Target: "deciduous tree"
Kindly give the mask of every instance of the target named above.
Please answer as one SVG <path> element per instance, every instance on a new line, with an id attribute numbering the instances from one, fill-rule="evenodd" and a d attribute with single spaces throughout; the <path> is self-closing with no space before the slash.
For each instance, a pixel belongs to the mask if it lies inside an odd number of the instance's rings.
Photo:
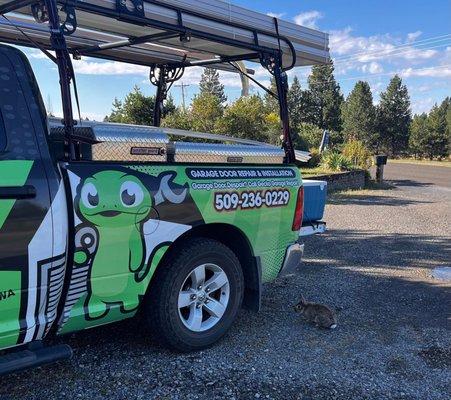
<path id="1" fill-rule="evenodd" d="M 246 97 L 241 97 L 226 109 L 223 117 L 218 123 L 218 129 L 221 133 L 237 137 L 261 141 L 268 141 L 269 137 L 267 127 L 266 114 L 263 101 L 260 96 L 256 95 Z"/>
<path id="2" fill-rule="evenodd" d="M 124 97 L 126 98 L 122 101 L 116 98 L 113 101 L 111 114 L 105 118 L 106 121 L 120 123 L 143 125 L 153 125 L 153 115 L 155 96 L 148 96 L 144 94 L 138 86 L 134 86 L 133 90 Z M 169 96 L 163 108 L 163 116 L 175 110 L 175 105 L 171 96 Z"/>

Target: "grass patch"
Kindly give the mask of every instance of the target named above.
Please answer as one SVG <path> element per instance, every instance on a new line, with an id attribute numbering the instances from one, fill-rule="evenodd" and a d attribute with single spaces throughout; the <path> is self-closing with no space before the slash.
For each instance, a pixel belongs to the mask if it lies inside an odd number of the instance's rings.
<path id="1" fill-rule="evenodd" d="M 300 170 L 302 174 L 302 176 L 306 177 L 307 176 L 311 176 L 326 175 L 342 173 L 339 171 L 332 171 L 332 170 L 321 167 L 317 167 L 315 168 L 300 168 Z"/>
<path id="2" fill-rule="evenodd" d="M 363 196 L 368 196 L 372 195 L 374 191 L 383 191 L 392 190 L 396 188 L 396 186 L 388 183 L 387 182 L 379 183 L 373 180 L 369 180 L 366 184 L 364 188 L 360 189 L 352 189 L 333 191 L 328 192 L 328 198 L 327 203 L 333 204 L 349 197 Z"/>
<path id="3" fill-rule="evenodd" d="M 434 160 L 426 160 L 406 159 L 391 159 L 387 162 L 395 164 L 397 163 L 400 164 L 414 164 L 421 165 L 438 166 L 451 168 L 451 161 L 449 160 L 440 161 Z"/>

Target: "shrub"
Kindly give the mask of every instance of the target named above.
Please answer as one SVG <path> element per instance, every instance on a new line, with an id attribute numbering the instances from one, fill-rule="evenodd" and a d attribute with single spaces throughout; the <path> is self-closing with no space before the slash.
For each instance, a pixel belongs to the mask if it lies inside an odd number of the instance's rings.
<path id="1" fill-rule="evenodd" d="M 263 100 L 258 95 L 254 95 L 249 97 L 241 97 L 225 109 L 223 117 L 219 119 L 216 128 L 216 132 L 236 137 L 266 142 L 269 140 L 269 136 Z"/>
<path id="2" fill-rule="evenodd" d="M 305 123 L 301 123 L 296 129 L 300 138 L 307 143 L 308 147 L 306 148 L 319 148 L 322 138 L 323 134 L 323 130 L 312 124 Z"/>
<path id="3" fill-rule="evenodd" d="M 314 168 L 318 167 L 321 163 L 322 157 L 322 155 L 317 148 L 313 148 L 311 150 L 310 148 L 311 159 L 308 161 L 307 166 L 309 168 Z"/>
<path id="4" fill-rule="evenodd" d="M 352 169 L 352 162 L 346 157 L 344 155 L 337 152 L 328 152 L 324 154 L 322 160 L 322 166 L 333 171 L 346 171 Z"/>
<path id="5" fill-rule="evenodd" d="M 187 130 L 191 130 L 193 125 L 193 121 L 190 112 L 182 109 L 183 108 L 178 108 L 173 112 L 169 114 L 162 120 L 161 125 L 163 127 L 178 129 Z"/>
<path id="6" fill-rule="evenodd" d="M 362 169 L 366 169 L 370 168 L 372 163 L 371 158 L 371 153 L 361 141 L 357 140 L 351 140 L 345 144 L 342 150 L 342 154 L 356 166 Z"/>

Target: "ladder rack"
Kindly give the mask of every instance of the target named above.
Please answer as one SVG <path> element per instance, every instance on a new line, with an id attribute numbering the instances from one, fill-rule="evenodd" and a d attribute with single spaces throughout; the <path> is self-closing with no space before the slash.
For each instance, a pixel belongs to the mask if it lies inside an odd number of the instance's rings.
<path id="1" fill-rule="evenodd" d="M 157 87 L 156 102 L 154 109 L 154 125 L 159 126 L 163 107 L 163 103 L 172 84 L 182 77 L 186 66 L 205 66 L 233 70 L 245 73 L 233 63 L 244 60 L 258 62 L 273 75 L 277 86 L 277 93 L 283 130 L 283 145 L 286 155 L 286 162 L 293 162 L 296 158 L 290 134 L 287 100 L 288 82 L 286 71 L 297 66 L 329 63 L 328 34 L 274 18 L 217 0 L 6 0 L 0 0 L 0 41 L 16 44 L 53 50 L 56 56 L 54 60 L 58 65 L 62 97 L 68 158 L 77 159 L 79 152 L 79 144 L 73 137 L 75 123 L 73 117 L 71 93 L 71 84 L 75 79 L 70 55 L 77 59 L 84 55 L 141 65 L 150 66 L 150 81 Z M 1 15 L 8 15 L 4 20 Z"/>

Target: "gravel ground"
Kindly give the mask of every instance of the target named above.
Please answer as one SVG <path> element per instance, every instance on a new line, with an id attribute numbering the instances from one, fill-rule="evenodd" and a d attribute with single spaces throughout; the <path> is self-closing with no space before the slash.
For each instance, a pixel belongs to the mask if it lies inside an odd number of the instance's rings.
<path id="1" fill-rule="evenodd" d="M 450 230 L 451 212 L 451 189 L 409 180 L 405 185 L 400 180 L 394 190 L 353 192 L 333 196 L 327 210 L 328 234 L 308 239 L 305 262 L 298 276 L 281 279 L 265 287 L 262 311 L 258 314 L 243 311 L 229 335 L 212 349 L 195 354 L 181 355 L 172 353 L 160 347 L 145 335 L 138 319 L 72 335 L 65 340 L 74 348 L 74 356 L 71 360 L 0 379 L 0 399 L 260 399 L 448 399 L 451 395 L 450 284 L 432 279 L 431 270 L 435 267 L 451 266 Z M 309 299 L 343 307 L 336 331 L 321 331 L 304 323 L 291 309 L 301 292 Z"/>

